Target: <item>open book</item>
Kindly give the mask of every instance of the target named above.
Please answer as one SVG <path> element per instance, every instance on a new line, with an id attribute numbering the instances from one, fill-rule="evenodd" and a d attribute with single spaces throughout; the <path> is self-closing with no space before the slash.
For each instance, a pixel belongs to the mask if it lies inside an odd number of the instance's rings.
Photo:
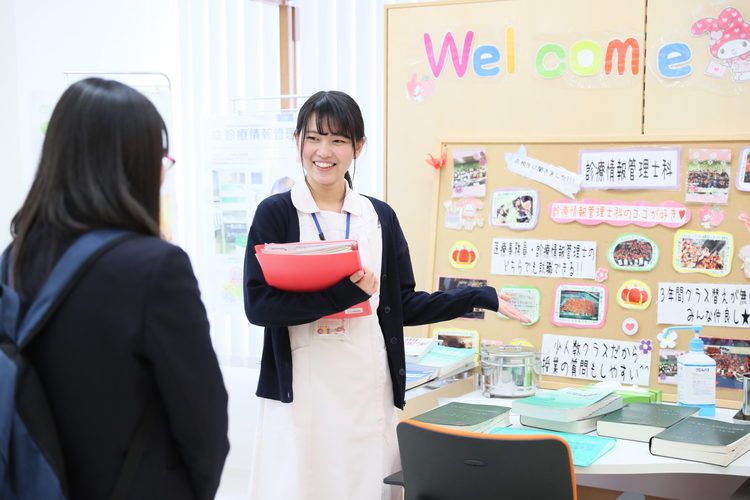
<path id="1" fill-rule="evenodd" d="M 277 243 L 260 244 L 255 246 L 255 253 L 266 281 L 269 285 L 282 290 L 296 292 L 310 292 L 323 290 L 332 286 L 362 268 L 357 240 L 336 240 L 329 241 L 290 243 L 283 244 Z M 371 315 L 372 310 L 368 300 L 328 317 L 332 318 L 350 318 Z"/>

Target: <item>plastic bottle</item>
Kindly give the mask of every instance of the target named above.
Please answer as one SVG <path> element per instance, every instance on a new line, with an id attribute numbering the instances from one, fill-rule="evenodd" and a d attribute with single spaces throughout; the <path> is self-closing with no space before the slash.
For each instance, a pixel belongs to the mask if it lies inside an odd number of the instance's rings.
<path id="1" fill-rule="evenodd" d="M 700 336 L 702 329 L 701 325 L 693 327 L 670 327 L 665 330 L 692 329 L 695 333 L 690 342 L 690 351 L 677 358 L 677 404 L 681 406 L 689 406 L 699 408 L 698 416 L 715 416 L 716 408 L 716 361 L 704 353 L 703 348 L 704 344 Z"/>

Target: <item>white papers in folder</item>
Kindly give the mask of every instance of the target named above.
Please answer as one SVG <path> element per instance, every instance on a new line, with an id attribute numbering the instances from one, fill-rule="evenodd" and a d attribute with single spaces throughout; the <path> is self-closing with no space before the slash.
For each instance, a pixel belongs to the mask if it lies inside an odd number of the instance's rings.
<path id="1" fill-rule="evenodd" d="M 285 244 L 277 243 L 268 243 L 263 246 L 263 253 L 272 254 L 284 254 L 315 255 L 342 253 L 350 252 L 357 248 L 357 241 L 325 241 L 305 243 L 289 243 Z"/>

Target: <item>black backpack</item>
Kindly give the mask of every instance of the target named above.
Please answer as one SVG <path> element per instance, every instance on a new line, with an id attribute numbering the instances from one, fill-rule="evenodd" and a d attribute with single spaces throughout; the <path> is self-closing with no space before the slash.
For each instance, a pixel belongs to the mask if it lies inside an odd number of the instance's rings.
<path id="1" fill-rule="evenodd" d="M 80 278 L 98 257 L 122 241 L 136 235 L 130 231 L 104 229 L 85 233 L 74 242 L 57 262 L 43 286 L 23 317 L 19 318 L 20 301 L 17 293 L 9 284 L 8 249 L 0 259 L 0 487 L 0 500 L 60 500 L 68 498 L 64 461 L 53 417 L 43 388 L 33 367 L 24 356 L 24 348 L 39 334 Z M 113 499 L 125 496 L 146 445 L 147 428 L 151 420 L 149 404 L 138 426 L 114 490 Z"/>

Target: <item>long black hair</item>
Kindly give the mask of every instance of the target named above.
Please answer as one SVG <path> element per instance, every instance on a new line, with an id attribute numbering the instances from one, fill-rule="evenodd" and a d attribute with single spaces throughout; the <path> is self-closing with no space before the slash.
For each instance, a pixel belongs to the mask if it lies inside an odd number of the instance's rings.
<path id="1" fill-rule="evenodd" d="M 168 150 L 168 137 L 164 121 L 152 103 L 138 91 L 119 82 L 90 77 L 72 84 L 63 94 L 54 109 L 47 129 L 35 178 L 23 204 L 12 220 L 11 231 L 13 238 L 13 277 L 21 296 L 27 299 L 34 295 L 58 258 L 77 235 L 96 228 L 122 228 L 149 235 L 159 235 L 159 209 L 162 159 Z"/>
<path id="2" fill-rule="evenodd" d="M 341 91 L 319 91 L 308 98 L 299 110 L 295 132 L 295 136 L 299 138 L 300 144 L 304 144 L 307 132 L 307 128 L 311 115 L 315 116 L 316 130 L 321 131 L 327 129 L 331 134 L 347 137 L 351 141 L 354 153 L 354 172 L 356 172 L 356 159 L 357 145 L 365 139 L 364 122 L 359 106 L 353 98 Z M 352 178 L 347 170 L 344 176 L 350 187 L 352 187 Z M 302 159 L 302 147 L 300 147 L 300 159 Z"/>

